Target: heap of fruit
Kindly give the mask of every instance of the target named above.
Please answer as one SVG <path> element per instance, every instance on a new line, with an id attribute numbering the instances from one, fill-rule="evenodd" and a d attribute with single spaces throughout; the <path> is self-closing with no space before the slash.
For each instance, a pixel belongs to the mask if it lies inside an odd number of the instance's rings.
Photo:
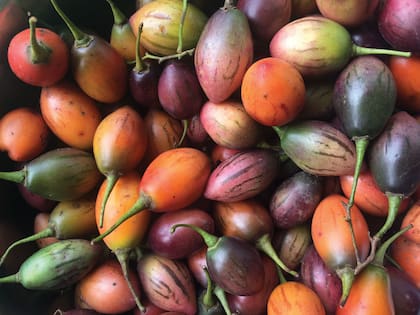
<path id="1" fill-rule="evenodd" d="M 420 1 L 411 0 L 358 1 L 310 0 L 227 0 L 223 1 L 177 0 L 97 0 L 88 2 L 64 0 L 0 0 L 0 177 L 2 209 L 0 216 L 0 314 L 176 314 L 180 315 L 207 314 L 267 315 L 292 314 L 417 314 L 420 306 Z"/>

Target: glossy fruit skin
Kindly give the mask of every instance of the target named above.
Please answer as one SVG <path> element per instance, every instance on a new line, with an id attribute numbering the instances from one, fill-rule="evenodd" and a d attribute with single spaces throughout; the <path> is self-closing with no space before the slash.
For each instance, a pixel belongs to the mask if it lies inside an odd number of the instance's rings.
<path id="1" fill-rule="evenodd" d="M 203 127 L 211 139 L 217 144 L 228 148 L 237 149 L 245 149 L 254 147 L 261 140 L 262 134 L 262 130 L 261 125 L 256 122 L 246 111 L 242 103 L 238 101 L 231 100 L 227 100 L 220 103 L 214 103 L 210 101 L 205 102 L 200 111 L 199 117 Z"/>
<path id="2" fill-rule="evenodd" d="M 221 236 L 215 245 L 207 248 L 206 260 L 208 271 L 211 279 L 226 292 L 235 295 L 251 295 L 256 293 L 262 289 L 264 284 L 264 271 L 261 256 L 254 245 L 242 239 L 234 237 Z"/>
<path id="3" fill-rule="evenodd" d="M 268 298 L 274 288 L 278 285 L 279 281 L 276 265 L 268 256 L 264 255 L 262 259 L 264 267 L 264 285 L 262 290 L 253 295 L 243 296 L 227 294 L 227 298 L 231 311 L 244 315 L 262 315 L 266 313 L 266 310 Z"/>
<path id="4" fill-rule="evenodd" d="M 211 164 L 210 160 L 206 154 L 200 150 L 188 147 L 181 147 L 166 151 L 158 155 L 148 166 L 145 171 L 139 184 L 139 189 L 140 195 L 150 196 L 152 200 L 151 209 L 156 212 L 162 212 L 178 210 L 189 206 L 201 197 L 211 171 Z M 168 191 L 173 192 L 168 195 Z M 164 191 L 161 187 L 165 187 Z"/>
<path id="5" fill-rule="evenodd" d="M 204 96 L 193 65 L 189 61 L 177 60 L 167 61 L 159 77 L 158 88 L 158 95 L 160 104 L 165 111 L 175 118 L 181 120 L 190 118 L 199 113 L 204 101 Z"/>
<path id="6" fill-rule="evenodd" d="M 86 307 L 90 308 L 98 312 L 108 314 L 117 314 L 128 311 L 135 308 L 135 303 L 122 272 L 121 267 L 116 259 L 107 259 L 99 264 L 76 285 L 75 292 L 76 304 L 78 299 Z M 129 278 L 138 294 L 140 291 L 139 281 L 134 270 L 129 270 Z"/>
<path id="7" fill-rule="evenodd" d="M 98 261 L 102 252 L 102 248 L 98 245 L 91 245 L 89 241 L 81 239 L 70 239 L 54 243 L 35 252 L 32 256 L 28 257 L 20 267 L 18 274 L 19 281 L 25 288 L 35 290 L 54 290 L 66 288 L 76 283 L 84 277 L 95 265 Z"/>
<path id="8" fill-rule="evenodd" d="M 147 136 L 144 121 L 142 117 L 138 112 L 128 105 L 124 105 L 103 118 L 95 130 L 93 141 L 93 151 L 96 163 L 100 172 L 105 175 L 120 174 L 135 169 L 140 163 L 144 155 L 147 148 Z"/>
<path id="9" fill-rule="evenodd" d="M 296 315 L 300 314 L 315 315 L 325 315 L 325 310 L 319 298 L 314 291 L 302 283 L 294 281 L 287 281 L 287 282 L 280 284 L 274 288 L 268 300 L 267 307 L 267 315 Z"/>
<path id="10" fill-rule="evenodd" d="M 397 96 L 395 81 L 391 72 L 385 63 L 373 56 L 359 56 L 352 60 L 341 72 L 335 83 L 333 95 L 333 102 L 335 111 L 346 133 L 350 138 L 355 139 L 358 137 L 368 137 L 368 139 L 373 139 L 381 132 L 394 110 Z"/>
<path id="11" fill-rule="evenodd" d="M 373 216 L 386 217 L 388 213 L 389 202 L 385 193 L 379 188 L 374 179 L 370 170 L 366 168 L 367 169 L 362 170 L 359 176 L 355 197 L 355 204 L 359 207 L 362 212 Z M 341 190 L 346 197 L 349 198 L 351 193 L 352 184 L 354 179 L 353 175 L 344 175 L 339 177 Z M 402 201 L 398 211 L 399 214 L 403 213 L 407 208 L 410 202 L 410 198 L 404 198 Z"/>
<path id="12" fill-rule="evenodd" d="M 191 315 L 195 314 L 197 309 L 196 293 L 193 279 L 187 266 L 182 260 L 173 260 L 151 253 L 143 256 L 137 263 L 137 270 L 144 292 L 149 300 L 158 307 L 170 311 L 180 311 L 186 314 Z"/>
<path id="13" fill-rule="evenodd" d="M 418 136 L 420 133 L 420 126 L 414 117 L 403 111 L 400 111 L 391 116 L 381 135 L 374 139 L 370 146 L 368 154 L 368 165 L 376 182 L 382 191 L 407 196 L 414 192 L 417 188 L 420 181 L 420 164 L 415 162 L 420 154 L 420 139 Z"/>
<path id="14" fill-rule="evenodd" d="M 345 219 L 345 208 L 342 203 L 348 203 L 348 199 L 338 194 L 333 194 L 322 199 L 315 210 L 312 220 L 311 227 L 311 232 L 314 245 L 318 253 L 328 267 L 334 270 L 347 266 L 356 266 L 356 260 L 349 227 L 348 223 Z M 368 228 L 366 221 L 359 209 L 355 205 L 351 209 L 351 217 L 358 250 L 361 262 L 367 257 L 370 247 Z"/>
<path id="15" fill-rule="evenodd" d="M 288 124 L 280 136 L 281 142 L 281 146 L 289 158 L 304 171 L 314 175 L 327 176 L 337 176 L 349 174 L 353 174 L 356 160 L 356 155 L 354 143 L 342 132 L 331 124 L 327 122 L 315 120 L 309 120 L 305 121 L 299 121 Z"/>
<path id="16" fill-rule="evenodd" d="M 279 30 L 273 37 L 270 43 L 270 50 L 271 56 L 281 58 L 295 66 L 304 77 L 313 76 L 320 76 L 333 73 L 342 69 L 346 65 L 350 58 L 352 53 L 352 41 L 350 35 L 344 27 L 330 19 L 317 15 L 307 16 L 291 21 Z M 303 50 L 306 54 L 301 54 Z"/>
<path id="17" fill-rule="evenodd" d="M 276 169 L 278 169 L 279 164 L 276 152 L 265 149 L 253 149 L 249 150 L 244 150 L 232 156 L 218 165 L 211 173 L 207 182 L 203 197 L 213 200 L 225 202 L 231 202 L 240 201 L 254 197 L 266 189 L 274 180 L 277 174 Z"/>
<path id="18" fill-rule="evenodd" d="M 204 245 L 202 238 L 195 232 L 190 229 L 179 227 L 172 234 L 170 230 L 173 225 L 181 223 L 186 224 L 192 224 L 201 228 L 210 233 L 214 233 L 215 227 L 213 217 L 207 212 L 198 208 L 189 208 L 161 214 L 150 226 L 148 230 L 147 243 L 149 247 L 154 253 L 172 259 L 181 259 L 187 257 Z"/>
<path id="19" fill-rule="evenodd" d="M 353 27 L 357 26 L 361 24 L 372 17 L 379 4 L 379 0 L 371 0 L 362 2 L 353 0 L 342 1 L 339 3 L 329 0 L 316 0 L 317 7 L 322 15 L 331 19 L 345 26 L 349 27 Z"/>
<path id="20" fill-rule="evenodd" d="M 160 0 L 153 1 L 144 5 L 132 14 L 129 18 L 129 22 L 134 33 L 137 36 L 140 23 L 144 23 L 140 42 L 143 47 L 152 54 L 163 55 L 171 55 L 177 53 L 179 21 L 180 21 L 182 12 L 182 1 L 172 0 Z M 187 9 L 184 22 L 183 33 L 183 50 L 190 49 L 196 46 L 196 44 L 207 21 L 207 16 L 199 9 L 195 5 L 188 3 Z"/>
<path id="21" fill-rule="evenodd" d="M 46 198 L 59 201 L 70 200 L 76 199 L 93 190 L 98 183 L 101 177 L 93 157 L 90 153 L 69 147 L 50 150 L 30 161 L 24 166 L 23 170 L 26 174 L 24 184 L 28 189 Z"/>
<path id="22" fill-rule="evenodd" d="M 248 19 L 252 33 L 253 33 L 254 40 L 265 42 L 269 41 L 275 33 L 291 19 L 292 7 L 292 0 L 272 0 L 263 2 L 248 0 L 238 0 L 237 5 L 238 9 L 244 12 Z"/>
<path id="23" fill-rule="evenodd" d="M 396 314 L 403 315 L 417 315 L 420 308 L 420 291 L 406 274 L 401 270 L 394 266 L 389 265 L 385 267 L 390 278 L 392 295 Z"/>
<path id="24" fill-rule="evenodd" d="M 342 291 L 340 278 L 336 275 L 334 271 L 328 268 L 317 252 L 314 246 L 310 245 L 307 249 L 304 256 L 301 261 L 300 272 L 302 278 L 302 282 L 310 288 L 319 296 L 328 314 L 334 314 L 340 301 L 341 291 Z"/>
<path id="25" fill-rule="evenodd" d="M 214 204 L 212 213 L 215 221 L 217 230 L 223 235 L 236 237 L 253 242 L 256 242 L 259 238 L 265 234 L 272 235 L 274 228 L 268 210 L 262 203 L 252 199 L 247 199 L 247 200 L 235 202 L 215 202 Z"/>
<path id="26" fill-rule="evenodd" d="M 420 264 L 420 244 L 414 242 L 407 238 L 403 235 L 398 238 L 394 242 L 391 247 L 391 256 L 398 264 L 401 268 L 415 285 L 418 288 L 420 288 L 420 275 L 418 271 Z"/>
<path id="27" fill-rule="evenodd" d="M 123 57 L 106 41 L 98 36 L 94 36 L 87 46 L 78 46 L 74 45 L 71 49 L 71 70 L 75 80 L 83 91 L 92 98 L 100 102 L 107 103 L 112 103 L 121 100 L 126 94 L 128 86 L 128 74 L 126 63 Z"/>
<path id="28" fill-rule="evenodd" d="M 320 201 L 323 195 L 323 178 L 300 171 L 287 179 L 277 186 L 271 197 L 269 207 L 270 212 L 274 225 L 279 228 L 289 228 L 305 222 L 311 218 L 316 207 Z"/>
<path id="29" fill-rule="evenodd" d="M 339 315 L 366 315 L 372 315 L 376 314 L 393 315 L 395 314 L 394 305 L 392 297 L 390 279 L 384 267 L 373 264 L 369 264 L 363 269 L 361 273 L 357 275 L 353 283 L 347 300 L 343 307 L 338 306 L 336 314 Z"/>
<path id="30" fill-rule="evenodd" d="M 128 210 L 138 197 L 138 183 L 141 178 L 137 171 L 132 171 L 120 176 L 110 194 L 105 208 L 103 226 L 99 228 L 101 206 L 107 184 L 107 180 L 103 181 L 98 191 L 95 206 L 95 213 L 96 223 L 99 233 L 107 230 L 121 216 Z M 150 211 L 146 210 L 130 218 L 103 240 L 109 249 L 114 250 L 129 248 L 136 248 L 146 235 L 151 218 Z"/>
<path id="31" fill-rule="evenodd" d="M 420 199 L 419 199 L 413 203 L 408 209 L 407 211 L 402 218 L 401 227 L 402 228 L 410 224 L 412 224 L 412 228 L 407 231 L 404 235 L 405 237 L 414 242 L 420 244 Z"/>
<path id="32" fill-rule="evenodd" d="M 411 113 L 420 113 L 420 86 L 412 79 L 420 74 L 420 56 L 412 56 L 408 58 L 393 56 L 388 59 L 390 60 L 388 64 L 396 83 L 398 99 L 398 107 Z"/>
<path id="33" fill-rule="evenodd" d="M 9 43 L 8 52 L 8 61 L 12 70 L 18 78 L 28 84 L 41 87 L 51 85 L 62 79 L 66 74 L 69 68 L 70 53 L 67 45 L 59 35 L 49 29 L 37 27 L 35 31 L 37 40 L 50 49 L 50 54 L 47 62 L 40 62 L 31 60 L 31 56 L 29 52 L 30 43 L 29 36 L 30 30 L 26 29 L 15 35 Z"/>
<path id="34" fill-rule="evenodd" d="M 228 5 L 216 11 L 210 18 L 206 24 L 201 34 L 195 50 L 194 59 L 194 63 L 198 78 L 204 93 L 211 102 L 218 103 L 226 100 L 240 87 L 243 76 L 247 68 L 251 65 L 253 58 L 253 49 L 252 36 L 247 19 L 243 12 L 233 6 Z"/>
<path id="35" fill-rule="evenodd" d="M 7 112 L 0 120 L 0 151 L 7 151 L 7 152 L 10 159 L 17 162 L 23 162 L 31 160 L 35 158 L 46 150 L 49 141 L 50 131 L 45 121 L 40 113 L 34 109 L 29 107 L 18 107 Z"/>
<path id="36" fill-rule="evenodd" d="M 390 0 L 385 2 L 380 8 L 378 19 L 378 26 L 381 34 L 390 45 L 396 49 L 414 52 L 420 52 L 420 46 L 419 35 L 413 30 L 417 30 L 420 26 L 420 4 L 416 1 L 409 0 L 401 1 Z"/>
<path id="37" fill-rule="evenodd" d="M 69 146 L 84 150 L 90 150 L 93 145 L 93 140 L 94 134 L 102 118 L 99 108 L 96 102 L 82 91 L 76 84 L 68 80 L 64 80 L 47 87 L 42 88 L 40 98 L 40 107 L 42 115 L 47 125 L 58 138 Z"/>
<path id="38" fill-rule="evenodd" d="M 128 89 L 130 94 L 138 105 L 143 108 L 160 108 L 158 93 L 158 87 L 159 77 L 162 70 L 161 65 L 156 62 L 152 61 L 145 60 L 144 62 L 145 68 L 139 71 L 135 68 L 130 70 L 128 76 Z"/>
<path id="39" fill-rule="evenodd" d="M 241 98 L 246 112 L 254 119 L 261 124 L 268 126 L 279 126 L 284 125 L 295 119 L 304 106 L 305 96 L 305 84 L 301 75 L 297 69 L 289 63 L 279 58 L 267 57 L 258 60 L 251 65 L 247 70 L 244 75 L 241 86 Z"/>

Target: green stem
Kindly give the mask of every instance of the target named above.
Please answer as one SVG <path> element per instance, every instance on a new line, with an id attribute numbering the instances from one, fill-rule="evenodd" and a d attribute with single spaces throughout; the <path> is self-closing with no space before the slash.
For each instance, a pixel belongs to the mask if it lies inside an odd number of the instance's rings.
<path id="1" fill-rule="evenodd" d="M 96 243 L 100 241 L 111 233 L 123 223 L 130 218 L 135 215 L 144 210 L 145 210 L 151 206 L 152 202 L 151 198 L 147 195 L 141 194 L 140 196 L 131 208 L 125 213 L 107 230 L 106 231 L 95 238 L 91 240 L 91 243 Z"/>
<path id="2" fill-rule="evenodd" d="M 34 15 L 29 18 L 30 34 L 30 52 L 29 50 L 30 58 L 31 62 L 35 64 L 46 63 L 48 62 L 51 54 L 51 49 L 44 44 L 38 41 L 36 37 L 36 27 L 37 19 Z"/>
<path id="3" fill-rule="evenodd" d="M 182 10 L 181 19 L 178 32 L 178 44 L 176 52 L 179 54 L 183 51 L 183 33 L 184 25 L 188 2 L 188 0 L 183 0 L 183 5 Z"/>
<path id="4" fill-rule="evenodd" d="M 281 269 L 295 277 L 299 276 L 297 272 L 292 270 L 285 265 L 283 261 L 281 261 L 272 245 L 269 234 L 265 234 L 259 238 L 256 242 L 256 246 L 258 249 L 262 251 L 274 261 Z"/>
<path id="5" fill-rule="evenodd" d="M 285 126 L 272 126 L 273 131 L 274 130 L 278 137 L 281 143 L 281 140 L 285 132 L 287 127 Z"/>
<path id="6" fill-rule="evenodd" d="M 177 228 L 181 227 L 185 227 L 193 229 L 195 231 L 200 234 L 200 235 L 203 239 L 207 247 L 212 247 L 216 245 L 219 239 L 218 237 L 209 233 L 203 229 L 197 226 L 189 224 L 183 224 L 179 223 L 181 224 L 176 224 L 171 227 L 170 232 L 174 233 Z"/>
<path id="7" fill-rule="evenodd" d="M 63 20 L 70 30 L 75 40 L 75 46 L 78 47 L 88 46 L 92 40 L 91 36 L 85 33 L 72 22 L 56 3 L 56 0 L 50 0 L 54 8 L 59 15 Z"/>
<path id="8" fill-rule="evenodd" d="M 207 285 L 205 293 L 204 293 L 202 301 L 204 305 L 208 308 L 209 308 L 215 305 L 215 302 L 213 294 L 214 286 L 207 269 L 205 266 L 203 269 L 206 276 L 207 281 Z"/>
<path id="9" fill-rule="evenodd" d="M 27 175 L 26 168 L 23 168 L 22 170 L 6 172 L 0 172 L 0 179 L 1 179 L 17 183 L 22 184 L 24 184 Z"/>
<path id="10" fill-rule="evenodd" d="M 16 274 L 11 275 L 0 278 L 0 283 L 20 283 L 19 274 L 20 273 L 16 273 Z"/>
<path id="11" fill-rule="evenodd" d="M 354 269 L 348 266 L 346 266 L 337 270 L 336 271 L 336 272 L 340 279 L 342 284 L 342 294 L 340 300 L 340 305 L 343 306 L 347 300 L 349 294 L 354 280 L 355 275 L 354 274 Z"/>
<path id="12" fill-rule="evenodd" d="M 121 266 L 123 273 L 123 275 L 125 279 L 131 293 L 139 310 L 143 313 L 144 313 L 146 309 L 145 308 L 141 303 L 139 298 L 135 290 L 129 277 L 129 274 L 128 259 L 131 249 L 123 248 L 125 249 L 117 249 L 115 252 L 117 258 Z"/>
<path id="13" fill-rule="evenodd" d="M 378 249 L 375 255 L 375 257 L 372 263 L 377 264 L 375 265 L 383 266 L 386 252 L 391 244 L 399 237 L 413 227 L 413 226 L 414 225 L 410 224 L 409 225 L 405 227 L 397 232 L 392 236 L 385 241 Z"/>
<path id="14" fill-rule="evenodd" d="M 195 48 L 192 48 L 172 55 L 162 56 L 164 57 L 153 55 L 151 54 L 146 52 L 145 56 L 143 58 L 144 60 L 147 59 L 157 60 L 159 64 L 165 61 L 172 59 L 180 59 L 185 56 L 187 55 L 192 56 L 195 50 Z"/>
<path id="15" fill-rule="evenodd" d="M 55 235 L 55 230 L 51 227 L 47 227 L 47 228 L 35 234 L 22 239 L 16 241 L 9 246 L 6 250 L 1 257 L 0 262 L 0 266 L 3 264 L 8 255 L 12 249 L 19 245 L 30 242 L 49 237 L 54 237 Z"/>
<path id="16" fill-rule="evenodd" d="M 284 275 L 283 272 L 280 267 L 276 266 L 277 271 L 280 283 L 283 284 L 287 282 L 287 280 Z"/>
<path id="17" fill-rule="evenodd" d="M 115 25 L 123 25 L 127 23 L 127 18 L 123 12 L 115 5 L 113 1 L 109 0 L 106 0 L 110 6 L 113 14 L 114 22 Z"/>
<path id="18" fill-rule="evenodd" d="M 227 301 L 225 292 L 223 289 L 216 285 L 213 291 L 215 296 L 217 297 L 224 310 L 226 314 L 227 315 L 232 315 L 232 313 L 229 306 L 228 301 Z"/>
<path id="19" fill-rule="evenodd" d="M 354 204 L 354 200 L 357 186 L 358 180 L 362 166 L 366 150 L 369 143 L 369 137 L 358 137 L 354 139 L 355 143 L 356 151 L 356 163 L 353 178 L 352 188 L 348 203 L 345 206 L 346 214 L 346 218 L 345 218 L 349 225 L 352 239 L 353 246 L 355 254 L 357 265 L 361 263 L 354 230 L 351 217 L 351 209 Z"/>
<path id="20" fill-rule="evenodd" d="M 99 223 L 99 227 L 101 228 L 103 227 L 103 223 L 105 210 L 106 204 L 112 191 L 112 190 L 116 183 L 119 178 L 119 175 L 114 172 L 109 174 L 108 174 L 106 178 L 107 182 L 103 198 L 101 204 L 100 214 Z"/>
<path id="21" fill-rule="evenodd" d="M 143 23 L 141 23 L 139 24 L 138 33 L 136 39 L 136 55 L 135 53 L 136 58 L 135 65 L 133 70 L 139 73 L 145 70 L 146 66 L 142 59 L 140 55 L 140 43 L 143 27 Z"/>
<path id="22" fill-rule="evenodd" d="M 374 240 L 375 240 L 379 241 L 384 235 L 392 226 L 394 222 L 398 212 L 399 207 L 403 198 L 403 195 L 391 193 L 386 193 L 388 200 L 388 214 L 386 220 L 384 224 L 380 229 L 374 236 Z"/>
<path id="23" fill-rule="evenodd" d="M 388 49 L 374 48 L 367 47 L 363 47 L 353 44 L 353 56 L 372 55 L 372 54 L 381 55 L 391 55 L 396 56 L 409 57 L 411 56 L 411 52 L 407 52 Z"/>
<path id="24" fill-rule="evenodd" d="M 176 145 L 176 147 L 180 147 L 185 139 L 185 137 L 186 137 L 189 125 L 189 121 L 188 119 L 184 119 L 182 120 L 183 132 L 180 139 Z"/>

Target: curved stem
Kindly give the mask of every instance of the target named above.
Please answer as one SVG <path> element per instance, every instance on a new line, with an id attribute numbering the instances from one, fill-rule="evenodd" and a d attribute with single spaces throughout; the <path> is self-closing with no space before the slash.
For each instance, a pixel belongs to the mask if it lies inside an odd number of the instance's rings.
<path id="1" fill-rule="evenodd" d="M 106 204 L 112 191 L 112 190 L 116 183 L 119 177 L 119 175 L 115 173 L 112 173 L 107 176 L 107 182 L 103 198 L 101 204 L 100 214 L 99 223 L 99 227 L 101 228 L 103 227 L 103 223 L 105 210 Z"/>
<path id="2" fill-rule="evenodd" d="M 351 217 L 351 208 L 354 204 L 354 200 L 357 186 L 358 180 L 362 166 L 366 150 L 369 143 L 369 139 L 366 135 L 366 137 L 359 137 L 355 139 L 356 153 L 356 163 L 353 178 L 352 188 L 348 203 L 345 205 L 346 215 L 345 220 L 348 222 L 350 229 L 357 265 L 361 263 L 354 230 Z"/>
<path id="3" fill-rule="evenodd" d="M 374 239 L 379 240 L 383 237 L 386 232 L 391 228 L 394 222 L 398 212 L 399 207 L 403 198 L 403 195 L 391 193 L 386 193 L 388 200 L 388 214 L 386 220 L 384 224 L 380 229 L 374 236 Z"/>
<path id="4" fill-rule="evenodd" d="M 55 230 L 51 227 L 47 227 L 47 228 L 35 234 L 22 239 L 16 241 L 9 246 L 6 250 L 1 257 L 0 262 L 0 266 L 3 264 L 8 255 L 12 249 L 19 245 L 30 242 L 38 240 L 44 238 L 51 237 L 55 236 Z"/>
<path id="5" fill-rule="evenodd" d="M 364 47 L 353 44 L 353 56 L 358 56 L 375 54 L 380 55 L 391 55 L 396 56 L 409 57 L 411 56 L 411 52 L 407 52 L 395 50 L 387 49 L 376 48 Z"/>
<path id="6" fill-rule="evenodd" d="M 121 266 L 123 273 L 123 275 L 125 279 L 131 293 L 139 310 L 144 313 L 146 309 L 145 308 L 141 303 L 139 298 L 134 288 L 130 279 L 129 278 L 129 274 L 128 259 L 131 249 L 123 248 L 125 249 L 117 249 L 115 252 L 117 258 Z"/>
<path id="7" fill-rule="evenodd" d="M 185 224 L 179 223 L 181 224 L 174 224 L 171 228 L 169 232 L 174 233 L 177 228 L 181 227 L 185 227 L 193 229 L 195 231 L 200 234 L 204 241 L 207 246 L 207 247 L 211 247 L 215 246 L 219 238 L 216 236 L 209 233 L 203 229 L 197 226 L 189 224 Z"/>
<path id="8" fill-rule="evenodd" d="M 208 272 L 207 267 L 203 267 L 204 272 L 207 280 L 207 285 L 205 293 L 203 295 L 202 299 L 202 303 L 208 308 L 209 308 L 215 305 L 214 294 L 213 296 L 214 285 L 210 276 Z"/>
<path id="9" fill-rule="evenodd" d="M 54 8 L 59 15 L 63 20 L 70 30 L 75 40 L 75 46 L 80 47 L 89 45 L 92 39 L 89 35 L 85 33 L 73 23 L 61 9 L 57 4 L 55 0 L 50 0 Z"/>
<path id="10" fill-rule="evenodd" d="M 142 194 L 140 196 L 131 208 L 125 213 L 107 230 L 106 231 L 95 238 L 91 240 L 91 243 L 96 243 L 102 240 L 111 233 L 123 223 L 130 218 L 135 215 L 144 210 L 145 210 L 151 206 L 152 202 L 150 197 L 146 195 Z"/>
<path id="11" fill-rule="evenodd" d="M 135 53 L 136 58 L 135 65 L 133 69 L 135 71 L 138 73 L 139 73 L 145 70 L 146 66 L 141 57 L 140 52 L 140 43 L 143 27 L 143 23 L 141 23 L 139 24 L 138 33 L 136 39 L 136 55 Z"/>
<path id="12" fill-rule="evenodd" d="M 182 122 L 183 128 L 183 132 L 180 139 L 176 145 L 176 147 L 180 147 L 182 144 L 187 134 L 188 129 L 189 125 L 189 120 L 187 119 L 183 119 Z"/>
<path id="13" fill-rule="evenodd" d="M 228 301 L 227 301 L 225 292 L 223 289 L 216 285 L 213 291 L 215 296 L 217 297 L 224 310 L 226 314 L 227 315 L 232 315 L 232 313 L 229 306 Z"/>
<path id="14" fill-rule="evenodd" d="M 122 25 L 126 24 L 127 20 L 127 18 L 121 10 L 116 6 L 114 2 L 110 0 L 106 0 L 110 6 L 113 14 L 114 22 L 115 25 Z"/>
<path id="15" fill-rule="evenodd" d="M 405 227 L 397 232 L 389 238 L 380 246 L 375 255 L 375 257 L 373 261 L 374 264 L 382 266 L 384 262 L 384 258 L 387 250 L 392 243 L 399 237 L 407 231 L 413 227 L 413 226 L 414 225 L 410 224 Z"/>
<path id="16" fill-rule="evenodd" d="M 340 279 L 342 284 L 342 294 L 340 300 L 340 305 L 343 306 L 347 300 L 351 288 L 355 277 L 353 268 L 349 267 L 350 266 L 346 266 L 337 270 L 336 271 L 336 272 Z"/>
<path id="17" fill-rule="evenodd" d="M 51 53 L 51 49 L 44 44 L 38 41 L 36 37 L 36 27 L 37 19 L 34 15 L 29 18 L 30 34 L 30 51 L 29 49 L 30 57 L 30 61 L 35 64 L 43 63 L 47 63 L 50 57 Z"/>
<path id="18" fill-rule="evenodd" d="M 259 238 L 256 242 L 256 247 L 270 257 L 281 269 L 295 277 L 299 276 L 297 272 L 292 270 L 285 265 L 283 261 L 281 261 L 272 245 L 269 234 L 265 234 Z"/>

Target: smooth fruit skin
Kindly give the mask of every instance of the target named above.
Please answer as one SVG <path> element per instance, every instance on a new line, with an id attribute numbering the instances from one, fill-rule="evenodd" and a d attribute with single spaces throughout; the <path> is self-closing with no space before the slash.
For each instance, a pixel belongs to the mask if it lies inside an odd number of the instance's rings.
<path id="1" fill-rule="evenodd" d="M 390 71 L 391 71 L 396 83 L 398 99 L 398 107 L 411 113 L 420 113 L 420 85 L 416 79 L 420 74 L 420 56 L 411 56 L 410 58 L 391 56 L 388 63 Z"/>
<path id="2" fill-rule="evenodd" d="M 311 76 L 320 76 L 340 70 L 347 64 L 352 54 L 352 41 L 350 35 L 344 27 L 330 19 L 317 15 L 307 16 L 291 21 L 280 29 L 273 37 L 270 43 L 270 52 L 271 56 L 279 58 L 289 62 L 297 68 L 304 77 Z"/>
<path id="3" fill-rule="evenodd" d="M 354 202 L 359 207 L 362 212 L 373 216 L 386 217 L 388 213 L 389 202 L 385 193 L 380 190 L 373 177 L 369 169 L 361 170 L 358 180 Z M 343 194 L 348 198 L 350 197 L 352 186 L 354 179 L 354 175 L 344 175 L 339 177 L 340 185 Z M 398 211 L 399 214 L 404 212 L 407 208 L 410 202 L 410 198 L 404 198 L 402 201 Z"/>
<path id="4" fill-rule="evenodd" d="M 176 0 L 158 0 L 147 3 L 141 7 L 129 17 L 129 23 L 134 34 L 137 36 L 140 23 L 144 23 L 140 42 L 143 47 L 152 54 L 163 55 L 171 55 L 177 53 L 179 24 L 182 16 L 182 1 Z M 207 21 L 207 16 L 194 5 L 188 3 L 184 23 L 182 36 L 183 38 L 182 45 L 184 50 L 194 48 Z"/>
<path id="5" fill-rule="evenodd" d="M 267 315 L 325 315 L 325 310 L 319 298 L 314 291 L 302 283 L 294 281 L 288 281 L 275 287 L 269 297 L 267 305 Z"/>
<path id="6" fill-rule="evenodd" d="M 247 70 L 243 78 L 241 86 L 241 98 L 246 112 L 254 119 L 261 124 L 268 126 L 278 126 L 283 125 L 293 120 L 303 108 L 305 99 L 305 84 L 301 75 L 295 67 L 289 63 L 279 58 L 268 57 L 259 60 L 252 64 Z"/>
<path id="7" fill-rule="evenodd" d="M 395 313 L 391 290 L 391 286 L 389 277 L 384 267 L 372 264 L 366 266 L 361 273 L 357 275 L 353 283 L 347 300 L 343 307 L 338 306 L 336 313 L 336 315 L 374 315 L 378 314 L 385 315 L 394 315 Z"/>
<path id="8" fill-rule="evenodd" d="M 40 98 L 40 107 L 42 115 L 46 123 L 51 130 L 58 138 L 69 146 L 84 150 L 90 150 L 93 145 L 93 140 L 94 134 L 102 118 L 101 113 L 97 105 L 96 101 L 91 98 L 86 94 L 74 83 L 68 80 L 63 80 L 51 86 L 42 88 Z"/>
<path id="9" fill-rule="evenodd" d="M 392 245 L 391 250 L 391 255 L 392 259 L 396 262 L 407 275 L 414 284 L 420 289 L 420 275 L 419 271 L 420 265 L 420 244 L 413 241 L 409 239 L 403 235 L 396 239 Z"/>
<path id="10" fill-rule="evenodd" d="M 379 0 L 368 0 L 364 1 L 352 0 L 339 1 L 331 0 L 316 0 L 317 7 L 322 15 L 331 19 L 343 25 L 348 27 L 352 27 L 357 26 L 363 23 L 367 20 L 372 17 L 379 4 Z"/>
<path id="11" fill-rule="evenodd" d="M 319 254 L 328 267 L 332 269 L 340 268 L 347 265 L 352 266 L 356 266 L 356 261 L 349 225 L 345 219 L 346 213 L 344 205 L 348 202 L 347 198 L 337 194 L 333 194 L 328 196 L 321 200 L 316 209 L 312 218 L 311 229 L 312 238 L 316 249 Z M 355 205 L 351 209 L 351 217 L 357 245 L 361 261 L 367 257 L 370 247 L 368 228 L 366 221 L 359 209 Z"/>
<path id="12" fill-rule="evenodd" d="M 9 158 L 17 162 L 21 162 L 28 161 L 35 158 L 43 152 L 47 147 L 50 134 L 50 131 L 45 121 L 39 112 L 29 107 L 21 107 L 10 110 L 0 120 L 0 151 L 7 151 Z"/>
<path id="13" fill-rule="evenodd" d="M 192 276 L 185 262 L 181 260 L 173 260 L 151 253 L 143 256 L 137 263 L 137 270 L 144 292 L 149 300 L 154 304 L 160 308 L 169 311 L 179 311 L 184 312 L 189 315 L 195 314 L 197 309 L 196 294 L 196 290 Z"/>
<path id="14" fill-rule="evenodd" d="M 135 170 L 120 176 L 109 196 L 108 201 L 105 207 L 103 226 L 99 227 L 99 222 L 102 202 L 107 185 L 107 180 L 104 181 L 100 187 L 96 198 L 95 211 L 96 224 L 98 228 L 99 233 L 105 231 L 114 224 L 117 219 L 128 210 L 138 197 L 138 184 L 140 180 L 140 176 Z M 151 219 L 150 211 L 146 210 L 130 218 L 109 235 L 104 238 L 105 244 L 112 250 L 128 248 L 134 248 L 139 245 L 145 235 Z"/>
<path id="15" fill-rule="evenodd" d="M 162 212 L 184 208 L 188 206 L 201 197 L 205 188 L 211 169 L 211 162 L 207 155 L 203 152 L 197 149 L 186 147 L 182 147 L 166 151 L 157 156 L 149 165 L 145 171 L 139 185 L 140 193 L 146 196 L 150 196 L 152 200 L 151 208 L 157 212 Z"/>
<path id="16" fill-rule="evenodd" d="M 37 40 L 50 49 L 50 54 L 47 62 L 34 63 L 31 59 L 29 52 L 30 43 L 29 38 L 30 29 L 26 29 L 15 35 L 9 43 L 8 54 L 8 61 L 12 70 L 18 78 L 28 84 L 41 87 L 51 85 L 62 79 L 68 72 L 70 55 L 69 48 L 60 36 L 54 32 L 46 28 L 36 28 L 35 32 Z"/>
<path id="17" fill-rule="evenodd" d="M 253 58 L 253 47 L 252 36 L 247 19 L 243 12 L 235 7 L 228 5 L 218 10 L 210 17 L 201 34 L 195 50 L 194 60 L 197 76 L 205 94 L 210 101 L 215 103 L 219 103 L 226 100 L 240 87 L 242 79 L 247 68 L 251 65 Z"/>
<path id="18" fill-rule="evenodd" d="M 75 289 L 75 296 L 76 302 L 96 311 L 105 314 L 119 314 L 133 309 L 136 305 L 122 272 L 121 267 L 116 259 L 109 259 L 99 264 L 87 275 L 78 283 Z M 139 282 L 134 271 L 130 270 L 129 276 L 131 281 L 138 292 L 140 291 Z"/>

